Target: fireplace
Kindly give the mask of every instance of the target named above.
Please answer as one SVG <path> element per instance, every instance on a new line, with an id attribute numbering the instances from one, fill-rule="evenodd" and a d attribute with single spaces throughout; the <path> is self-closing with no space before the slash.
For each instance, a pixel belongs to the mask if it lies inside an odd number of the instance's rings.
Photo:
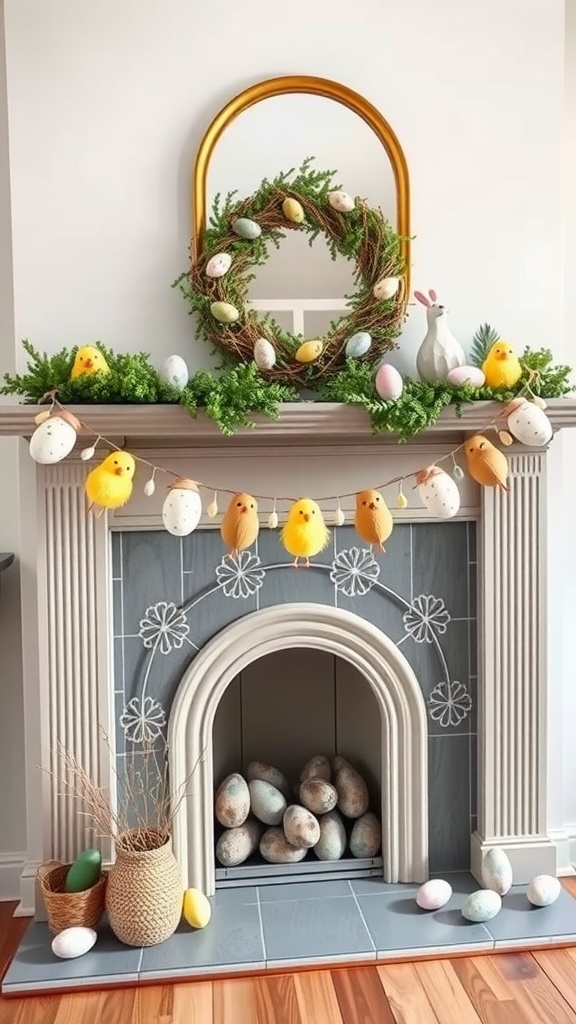
<path id="1" fill-rule="evenodd" d="M 465 537 L 468 554 L 457 572 L 466 574 L 469 598 L 478 589 L 478 628 L 475 608 L 457 616 L 436 586 L 401 594 L 412 606 L 416 598 L 439 598 L 466 638 L 466 666 L 449 664 L 450 681 L 439 675 L 437 646 L 410 640 L 416 654 L 377 609 L 376 588 L 361 596 L 336 591 L 331 604 L 319 595 L 341 552 L 362 549 L 349 526 L 333 530 L 339 544 L 312 570 L 273 570 L 286 579 L 283 600 L 267 603 L 264 587 L 245 601 L 228 599 L 229 619 L 213 608 L 197 615 L 198 632 L 182 641 L 183 660 L 178 669 L 163 667 L 173 786 L 187 776 L 194 753 L 206 752 L 175 824 L 175 847 L 190 882 L 212 892 L 215 881 L 212 805 L 214 778 L 212 758 L 213 726 L 219 702 L 251 664 L 290 648 L 340 658 L 378 707 L 385 878 L 418 880 L 449 865 L 435 861 L 439 839 L 448 829 L 449 847 L 459 848 L 464 829 L 468 864 L 478 878 L 482 850 L 499 844 L 508 852 L 518 883 L 557 868 L 557 848 L 546 829 L 546 666 L 545 565 L 546 451 L 517 446 L 509 450 L 510 495 L 479 489 L 467 478 L 461 485 L 461 511 L 451 523 L 434 522 L 411 490 L 409 508 L 395 512 L 396 528 L 379 563 L 381 585 L 393 576 L 403 532 L 453 530 Z M 152 499 L 143 495 L 144 474 L 137 473 L 133 498 L 126 508 L 97 520 L 86 517 L 83 486 L 87 467 L 77 454 L 51 468 L 23 461 L 30 533 L 38 541 L 23 574 L 24 602 L 38 617 L 38 633 L 30 636 L 25 650 L 28 858 L 22 885 L 22 912 L 33 909 L 35 868 L 48 857 L 71 858 L 85 843 L 84 823 L 75 806 L 60 798 L 58 784 L 36 766 L 53 767 L 56 741 L 66 744 L 105 787 L 112 787 L 126 734 L 120 720 L 135 693 L 120 688 L 118 674 L 143 644 L 138 629 L 142 610 L 124 606 L 125 625 L 120 629 L 118 558 L 122 544 L 145 542 L 146 534 L 169 539 L 161 530 L 162 488 Z M 434 428 L 406 445 L 371 436 L 362 411 L 338 406 L 305 404 L 283 407 L 281 418 L 227 440 L 203 417 L 193 422 L 178 408 L 91 407 L 79 411 L 94 428 L 145 458 L 197 479 L 261 493 L 333 494 L 358 490 L 433 462 L 489 419 L 491 410 L 479 403 L 465 409 L 461 419 L 447 409 Z M 219 543 L 209 519 L 189 540 L 197 546 L 194 564 L 184 565 L 185 544 L 173 546 L 168 563 L 161 552 L 147 561 L 135 557 L 133 570 L 143 610 L 170 599 L 164 585 L 174 563 L 178 572 L 179 603 L 185 603 L 209 569 L 213 587 L 214 559 L 208 568 L 201 550 L 208 537 Z M 448 737 L 469 765 L 464 786 L 457 772 L 445 770 L 466 808 L 456 824 L 429 796 L 446 754 Z M 2 410 L 1 431 L 31 436 L 34 410 L 23 407 Z M 556 428 L 576 425 L 574 402 L 550 402 L 549 415 Z M 263 528 L 258 544 L 270 545 L 277 563 L 287 561 L 273 532 Z M 445 708 L 460 709 L 440 739 L 433 733 Z M 430 556 L 429 569 L 439 580 L 447 562 Z M 396 622 L 405 624 L 406 608 L 395 606 Z M 353 500 L 341 503 L 350 524 Z M 113 751 L 101 740 L 101 725 L 107 731 Z M 154 589 L 144 579 L 149 572 L 158 574 Z M 441 688 L 449 681 L 465 689 Z M 329 520 L 333 503 L 324 505 Z"/>

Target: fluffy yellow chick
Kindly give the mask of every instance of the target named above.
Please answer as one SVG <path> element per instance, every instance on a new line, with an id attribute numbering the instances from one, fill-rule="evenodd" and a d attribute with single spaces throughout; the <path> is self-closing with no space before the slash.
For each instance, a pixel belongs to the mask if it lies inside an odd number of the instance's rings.
<path id="1" fill-rule="evenodd" d="M 310 558 L 316 555 L 328 545 L 330 538 L 330 532 L 325 525 L 320 507 L 313 500 L 304 498 L 294 503 L 289 512 L 288 520 L 282 531 L 281 538 L 283 545 L 289 553 L 295 556 L 294 566 L 298 567 L 299 559 L 304 558 L 306 567 L 310 566 Z"/>
<path id="2" fill-rule="evenodd" d="M 71 372 L 71 379 L 75 379 L 83 375 L 91 375 L 98 372 L 104 373 L 109 372 L 109 367 L 105 358 L 98 348 L 91 346 L 84 346 L 77 351 L 74 363 Z"/>
<path id="3" fill-rule="evenodd" d="M 130 497 L 132 492 L 135 469 L 135 461 L 132 455 L 124 451 L 116 451 L 111 453 L 96 467 L 87 476 L 85 486 L 86 493 L 90 502 L 88 512 L 92 511 L 95 506 L 99 506 L 98 516 L 100 516 L 105 508 L 110 509 L 118 508 L 126 504 Z"/>
<path id="4" fill-rule="evenodd" d="M 518 381 L 522 374 L 522 367 L 514 349 L 509 343 L 499 340 L 493 344 L 482 366 L 482 370 L 485 375 L 486 383 L 489 387 L 513 387 Z"/>
<path id="5" fill-rule="evenodd" d="M 369 543 L 371 547 L 376 546 L 379 551 L 385 552 L 384 542 L 390 537 L 393 527 L 393 519 L 390 511 L 382 495 L 377 490 L 370 489 L 359 492 L 356 496 L 356 509 L 354 521 L 355 528 L 361 539 Z"/>
<path id="6" fill-rule="evenodd" d="M 221 525 L 221 535 L 232 556 L 250 547 L 255 541 L 259 532 L 258 509 L 257 503 L 254 497 L 244 492 L 240 492 L 234 495 L 223 518 Z"/>
<path id="7" fill-rule="evenodd" d="M 465 452 L 469 474 L 475 481 L 483 486 L 494 487 L 500 487 L 507 492 L 506 482 L 508 474 L 508 462 L 505 455 L 486 438 L 482 435 L 475 435 L 465 444 Z"/>

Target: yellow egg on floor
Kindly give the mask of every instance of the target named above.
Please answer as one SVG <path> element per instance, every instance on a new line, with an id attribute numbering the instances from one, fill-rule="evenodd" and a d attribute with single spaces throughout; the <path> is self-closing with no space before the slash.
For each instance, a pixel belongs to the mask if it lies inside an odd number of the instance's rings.
<path id="1" fill-rule="evenodd" d="M 193 888 L 189 888 L 184 892 L 183 907 L 183 914 L 186 921 L 191 928 L 201 929 L 205 927 L 209 922 L 211 918 L 211 905 L 207 897 L 197 889 Z"/>
<path id="2" fill-rule="evenodd" d="M 301 363 L 311 363 L 321 355 L 323 347 L 323 343 L 318 340 L 304 342 L 295 353 L 296 360 Z"/>

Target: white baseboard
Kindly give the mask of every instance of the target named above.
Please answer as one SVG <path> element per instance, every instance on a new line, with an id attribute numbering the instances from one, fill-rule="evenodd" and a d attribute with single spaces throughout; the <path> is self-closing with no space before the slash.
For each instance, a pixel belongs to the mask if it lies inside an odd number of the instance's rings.
<path id="1" fill-rule="evenodd" d="M 7 853 L 0 853 L 0 901 L 9 901 L 16 900 L 20 901 L 21 897 L 21 878 L 26 861 L 26 856 L 25 852 L 9 852 Z"/>

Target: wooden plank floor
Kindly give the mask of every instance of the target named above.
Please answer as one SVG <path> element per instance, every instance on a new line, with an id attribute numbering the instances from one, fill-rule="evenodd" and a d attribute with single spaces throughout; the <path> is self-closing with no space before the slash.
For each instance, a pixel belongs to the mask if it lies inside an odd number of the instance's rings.
<path id="1" fill-rule="evenodd" d="M 118 990 L 0 1000 L 0 1024 L 181 1024 L 576 1024 L 576 948 L 433 960 L 410 963 L 305 972 L 294 974 L 146 986 Z M 28 921 L 11 917 L 14 904 L 0 904 L 0 975 L 6 967 Z M 565 880 L 566 887 L 576 896 L 576 879 Z"/>

